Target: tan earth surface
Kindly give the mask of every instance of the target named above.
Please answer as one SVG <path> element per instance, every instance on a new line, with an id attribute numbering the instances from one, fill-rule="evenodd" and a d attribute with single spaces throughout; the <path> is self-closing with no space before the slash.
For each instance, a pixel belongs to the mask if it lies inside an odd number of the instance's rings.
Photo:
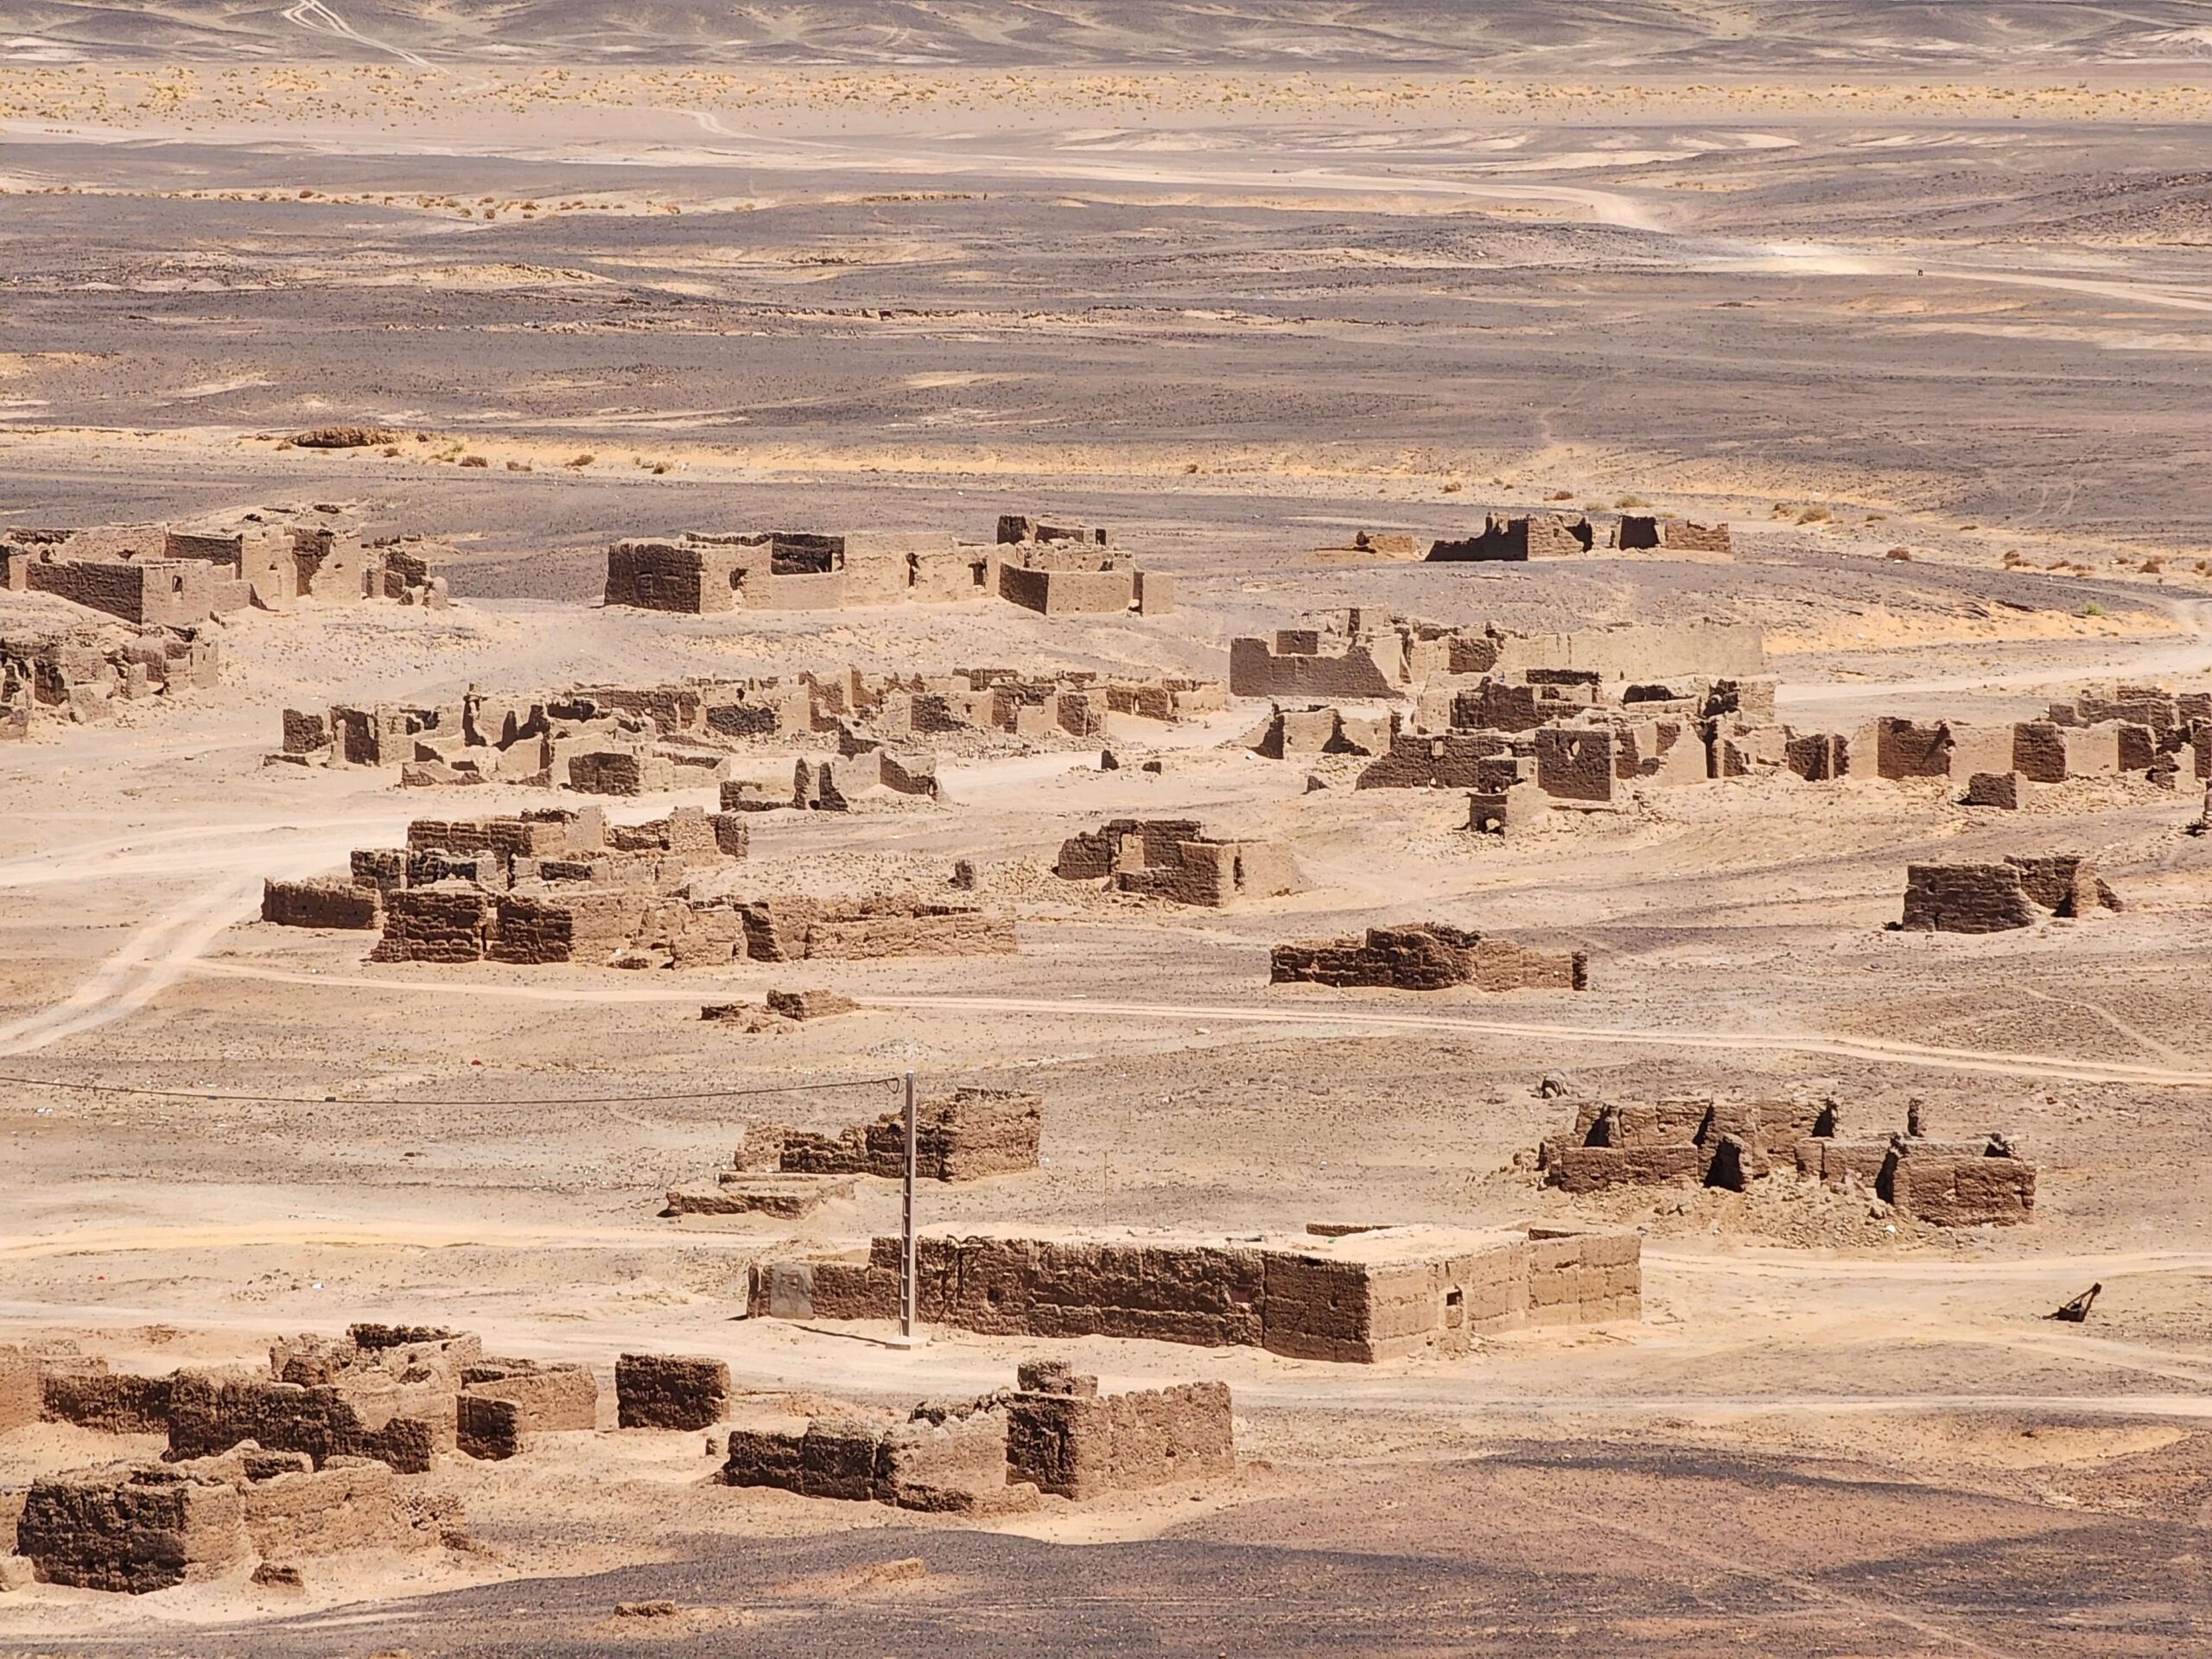
<path id="1" fill-rule="evenodd" d="M 1041 666 L 1224 676 L 1228 640 L 1346 604 L 1522 630 L 1713 618 L 1763 626 L 1786 721 L 1843 731 L 1878 716 L 2024 720 L 2081 686 L 2123 679 L 2212 690 L 2212 16 L 2201 6 L 1191 6 L 630 8 L 620 32 L 582 6 L 176 4 L 133 11 L 35 0 L 0 27 L 0 523 L 103 523 L 318 500 L 451 541 L 452 607 L 251 610 L 225 619 L 223 685 L 0 749 L 0 1339 L 143 1370 L 260 1359 L 273 1337 L 373 1319 L 463 1327 L 498 1352 L 594 1363 L 639 1348 L 726 1358 L 742 1391 L 905 1402 L 998 1388 L 1038 1343 L 741 1318 L 753 1259 L 895 1229 L 897 1191 L 878 1181 L 798 1222 L 658 1218 L 763 1116 L 827 1130 L 891 1108 L 903 1072 L 1044 1095 L 1042 1168 L 922 1192 L 923 1224 L 1243 1235 L 1324 1222 L 1605 1222 L 1644 1234 L 1643 1319 L 1488 1338 L 1471 1358 L 1351 1366 L 1097 1338 L 1046 1345 L 1116 1385 L 1213 1378 L 1235 1390 L 1238 1478 L 980 1522 L 714 1485 L 698 1433 L 573 1432 L 423 1478 L 467 1500 L 468 1548 L 331 1559 L 289 1592 L 230 1580 L 132 1598 L 38 1584 L 0 1593 L 0 1653 L 317 1655 L 906 1652 L 2175 1656 L 2212 1648 L 2211 851 L 2193 781 L 2074 780 L 2014 814 L 1963 806 L 1943 779 L 1642 788 L 1624 811 L 1497 842 L 1468 836 L 1461 793 L 1352 790 L 1357 763 L 1263 761 L 1241 745 L 1263 702 L 1176 726 L 1115 716 L 1114 750 L 980 742 L 945 753 L 944 803 L 757 819 L 747 889 L 927 887 L 972 860 L 982 903 L 1018 918 L 1018 956 L 664 971 L 365 963 L 366 938 L 259 924 L 263 880 L 333 874 L 420 815 L 518 810 L 524 791 L 400 791 L 391 772 L 265 766 L 284 708 L 804 670 Z M 1174 614 L 1046 619 L 1001 603 L 696 617 L 601 608 L 602 550 L 617 536 L 759 525 L 958 530 L 1038 509 L 1100 524 L 1180 585 Z M 2042 1169 L 2033 1225 L 1945 1232 L 1813 1182 L 1562 1197 L 1526 1156 L 1568 1113 L 1536 1085 L 1558 1072 L 1591 1095 L 1829 1094 L 1871 1132 L 1919 1096 L 1944 1133 L 2005 1132 Z M 1433 917 L 1590 956 L 1587 994 L 1354 991 L 1267 984 L 1270 944 Z M 1183 816 L 1289 846 L 1309 889 L 1221 913 L 1106 895 L 1051 875 L 1060 840 L 1112 816 Z M 1461 534 L 1484 512 L 1637 501 L 1735 529 L 1736 556 L 1433 566 L 1317 556 L 1357 527 Z M 2059 851 L 2091 855 L 2126 909 L 1986 938 L 1894 932 L 1908 862 Z M 48 1423 L 0 1436 L 0 1521 L 34 1478 L 160 1446 Z M 700 1008 L 798 984 L 848 994 L 861 1013 L 776 1031 L 702 1022 Z M 392 446 L 319 452 L 284 440 L 331 421 L 397 428 Z M 0 634 L 87 613 L 0 592 Z M 2086 1325 L 2041 1317 L 2095 1281 L 2105 1289 Z M 713 798 L 699 790 L 620 804 L 626 822 Z M 740 772 L 785 779 L 797 751 L 762 745 Z"/>

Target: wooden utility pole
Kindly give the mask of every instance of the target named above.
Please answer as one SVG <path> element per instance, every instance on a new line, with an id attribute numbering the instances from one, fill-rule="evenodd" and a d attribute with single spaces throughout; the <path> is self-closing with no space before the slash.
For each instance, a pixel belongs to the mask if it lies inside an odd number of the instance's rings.
<path id="1" fill-rule="evenodd" d="M 918 1108 L 916 1073 L 910 1070 L 905 1073 L 904 1149 L 899 1332 L 901 1342 L 912 1346 L 917 1340 L 918 1294 L 916 1264 L 915 1215 L 916 1167 L 918 1160 Z"/>

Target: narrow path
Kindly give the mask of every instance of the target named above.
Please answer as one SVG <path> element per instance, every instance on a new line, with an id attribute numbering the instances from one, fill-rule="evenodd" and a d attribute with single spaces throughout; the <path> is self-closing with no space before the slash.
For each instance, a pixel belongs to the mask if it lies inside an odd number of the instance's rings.
<path id="1" fill-rule="evenodd" d="M 871 995 L 863 1006 L 936 1010 L 1048 1014 L 1155 1021 L 1292 1025 L 1370 1030 L 1418 1030 L 1528 1038 L 1563 1045 L 1652 1046 L 1737 1052 L 1796 1052 L 1822 1054 L 1917 1068 L 2075 1082 L 2104 1082 L 2193 1088 L 2212 1087 L 2212 1071 L 2075 1059 L 2059 1056 L 1944 1048 L 1867 1038 L 1769 1031 L 1725 1033 L 1563 1025 L 1357 1009 L 1235 1007 L 1217 1004 L 1141 1004 L 1077 999 Z M 466 997 L 579 1003 L 696 1002 L 715 986 L 704 979 L 683 988 L 479 984 L 459 988 L 448 982 L 295 972 L 234 962 L 189 963 L 188 972 L 308 986 L 370 988 L 387 995 L 411 991 L 439 998 Z"/>
<path id="2" fill-rule="evenodd" d="M 286 20 L 302 29 L 389 54 L 412 66 L 428 70 L 438 67 L 429 60 L 393 43 L 360 34 L 322 0 L 299 0 L 283 13 Z"/>

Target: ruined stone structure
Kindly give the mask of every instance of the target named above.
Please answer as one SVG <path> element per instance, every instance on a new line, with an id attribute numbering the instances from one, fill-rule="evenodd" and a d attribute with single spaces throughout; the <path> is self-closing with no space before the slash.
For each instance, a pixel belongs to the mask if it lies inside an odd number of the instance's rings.
<path id="1" fill-rule="evenodd" d="M 186 627 L 244 607 L 284 608 L 301 599 L 337 603 L 382 599 L 438 607 L 448 602 L 444 578 L 431 576 L 422 548 L 400 542 L 366 543 L 310 514 L 251 513 L 229 523 L 194 529 L 154 524 L 104 526 L 89 529 L 12 529 L 0 535 L 0 588 L 53 594 L 136 624 Z"/>
<path id="2" fill-rule="evenodd" d="M 738 907 L 745 955 L 758 961 L 859 960 L 906 955 L 960 956 L 1014 953 L 1019 949 L 1013 921 L 972 906 L 906 894 L 874 894 L 833 902 L 799 894 L 741 902 Z"/>
<path id="3" fill-rule="evenodd" d="M 1590 552 L 1595 543 L 1594 531 L 1587 518 L 1579 514 L 1548 513 L 1522 516 L 1489 513 L 1483 531 L 1468 537 L 1435 541 L 1426 556 L 1429 562 L 1523 562 L 1532 559 L 1573 556 Z"/>
<path id="4" fill-rule="evenodd" d="M 1280 630 L 1272 639 L 1241 638 L 1231 641 L 1230 690 L 1233 695 L 1291 700 L 1304 698 L 1368 700 L 1414 697 L 1426 690 L 1459 691 L 1439 682 L 1527 675 L 1532 671 L 1570 671 L 1601 682 L 1753 680 L 1766 672 L 1763 636 L 1757 627 L 1734 624 L 1620 625 L 1552 634 L 1522 634 L 1488 625 L 1459 627 L 1360 610 L 1328 613 L 1315 628 Z"/>
<path id="5" fill-rule="evenodd" d="M 773 1487 L 810 1497 L 881 1503 L 909 1510 L 944 1513 L 987 1514 L 1032 1507 L 1038 1497 L 1034 1486 L 1009 1481 L 1006 1408 L 993 1397 L 961 1404 L 924 1403 L 906 1414 L 849 1408 L 818 1417 L 732 1427 L 720 1482 L 734 1487 Z"/>
<path id="6" fill-rule="evenodd" d="M 73 1359 L 32 1369 L 40 1383 L 38 1414 L 48 1421 L 63 1421 L 98 1432 L 113 1433 L 165 1433 L 170 1407 L 172 1379 L 168 1376 L 112 1372 L 102 1359 Z M 6 1427 L 4 1402 L 0 1402 L 0 1432 Z M 0 1374 L 5 1374 L 5 1356 L 0 1354 Z M 5 1382 L 0 1382 L 0 1395 L 5 1393 Z"/>
<path id="7" fill-rule="evenodd" d="M 461 1389 L 456 1400 L 456 1446 L 465 1454 L 482 1460 L 503 1460 L 519 1454 L 529 1434 L 594 1429 L 597 1426 L 598 1386 L 589 1367 L 575 1363 L 546 1363 L 515 1359 L 479 1360 L 461 1369 Z"/>
<path id="8" fill-rule="evenodd" d="M 401 1503 L 391 1468 L 375 1459 L 335 1457 L 315 1467 L 302 1453 L 264 1450 L 249 1443 L 218 1457 L 147 1465 L 119 1465 L 34 1482 L 17 1527 L 17 1547 L 46 1583 L 138 1594 L 224 1575 L 254 1557 L 279 1563 L 360 1549 L 419 1547 L 436 1541 L 437 1534 Z"/>
<path id="9" fill-rule="evenodd" d="M 1414 1227 L 1375 1229 L 1337 1237 L 1248 1243 L 1095 1242 L 991 1236 L 923 1236 L 917 1246 L 918 1313 L 923 1321 L 993 1334 L 1052 1337 L 1108 1335 L 1218 1346 L 1257 1346 L 1294 1357 L 1361 1363 L 1423 1354 L 1465 1354 L 1473 1333 L 1529 1325 L 1636 1319 L 1641 1307 L 1637 1236 L 1577 1233 L 1564 1236 Z M 866 1257 L 760 1263 L 754 1269 L 750 1310 L 754 1316 L 852 1319 L 894 1318 L 898 1308 L 899 1240 L 878 1237 Z"/>
<path id="10" fill-rule="evenodd" d="M 617 795 L 698 786 L 723 779 L 729 759 L 754 743 L 833 742 L 856 769 L 839 768 L 838 790 L 849 795 L 849 776 L 896 788 L 890 765 L 924 780 L 917 793 L 933 788 L 933 758 L 913 750 L 913 741 L 1011 736 L 1030 742 L 1072 744 L 1103 734 L 1109 713 L 1178 721 L 1227 707 L 1221 682 L 1178 677 L 1112 677 L 1071 670 L 1028 675 L 1007 668 L 978 667 L 947 673 L 875 676 L 856 671 L 639 687 L 585 686 L 517 699 L 472 690 L 456 703 L 284 710 L 282 749 L 270 759 L 290 764 L 401 766 L 403 783 L 427 785 L 501 781 Z M 868 750 L 886 751 L 886 761 L 869 761 Z"/>
<path id="11" fill-rule="evenodd" d="M 790 806 L 804 810 L 849 811 L 856 804 L 872 801 L 941 801 L 935 754 L 912 752 L 897 753 L 874 743 L 849 741 L 846 753 L 836 760 L 800 760 L 795 762 Z M 747 784 L 723 784 L 721 798 L 725 810 L 760 810 L 774 804 L 753 797 Z"/>
<path id="12" fill-rule="evenodd" d="M 1245 736 L 1244 747 L 1266 759 L 1305 760 L 1332 754 L 1372 756 L 1389 751 L 1402 728 L 1402 716 L 1394 711 L 1375 715 L 1351 715 L 1335 706 L 1325 704 L 1294 709 L 1277 703 L 1266 720 Z"/>
<path id="13" fill-rule="evenodd" d="M 917 1177 L 954 1183 L 1038 1167 L 1042 1099 L 1035 1094 L 963 1086 L 917 1103 Z M 826 1136 L 771 1121 L 749 1125 L 734 1162 L 738 1171 L 823 1175 L 864 1175 L 895 1179 L 902 1178 L 905 1164 L 904 1112 L 902 1109 Z"/>
<path id="14" fill-rule="evenodd" d="M 273 925 L 320 929 L 376 930 L 382 925 L 381 889 L 347 880 L 309 880 L 291 881 L 265 880 L 260 919 Z"/>
<path id="15" fill-rule="evenodd" d="M 54 716 L 79 723 L 102 723 L 113 720 L 121 707 L 155 698 L 173 698 L 219 683 L 220 646 L 200 627 L 148 626 L 133 631 L 117 626 L 93 626 L 0 635 L 0 741 L 29 738 L 35 721 Z"/>
<path id="16" fill-rule="evenodd" d="M 1174 609 L 1173 580 L 1164 573 L 1144 571 L 1113 547 L 1109 532 L 1091 527 L 1057 525 L 1008 515 L 1001 518 L 990 563 L 995 594 L 1005 601 L 1044 614 L 1137 613 L 1154 616 Z"/>
<path id="17" fill-rule="evenodd" d="M 270 882 L 264 889 L 264 920 L 289 925 L 378 927 L 371 962 L 563 963 L 681 968 L 726 965 L 747 953 L 748 925 L 736 900 L 708 894 L 701 884 L 747 855 L 748 836 L 742 817 L 683 807 L 639 825 L 609 824 L 599 807 L 545 810 L 472 820 L 415 819 L 403 849 L 356 850 L 346 881 Z M 1013 948 L 1011 925 L 970 920 L 978 913 L 959 907 L 864 900 L 842 911 L 810 901 L 766 900 L 764 906 L 799 905 L 824 924 L 819 953 L 857 955 Z M 810 947 L 816 941 L 793 921 L 798 938 Z"/>
<path id="18" fill-rule="evenodd" d="M 1012 1478 L 1027 1482 L 1043 1492 L 1080 1502 L 1115 1491 L 1142 1489 L 1235 1473 L 1232 1406 L 1227 1385 L 1213 1382 L 1102 1396 L 1096 1376 L 1076 1373 L 1060 1362 L 1032 1360 L 1019 1366 L 1017 1390 L 1007 1398 L 1007 1460 Z"/>
<path id="19" fill-rule="evenodd" d="M 748 1126 L 731 1167 L 719 1173 L 715 1187 L 669 1191 L 663 1216 L 766 1214 L 789 1217 L 807 1215 L 830 1199 L 851 1196 L 855 1176 L 901 1179 L 905 1166 L 904 1112 L 900 1109 L 830 1135 L 765 1121 Z M 1034 1094 L 963 1087 L 917 1103 L 916 1173 L 918 1179 L 957 1182 L 1037 1168 L 1042 1101 Z"/>
<path id="20" fill-rule="evenodd" d="M 688 533 L 674 539 L 620 540 L 608 550 L 606 604 L 701 614 L 747 609 L 823 609 L 905 602 L 944 602 L 990 595 L 1048 614 L 1132 610 L 1153 615 L 1173 607 L 1172 578 L 1141 570 L 1114 546 L 1109 531 L 1008 515 L 999 519 L 996 541 L 988 547 L 960 543 L 948 532 L 774 532 Z"/>
<path id="21" fill-rule="evenodd" d="M 1732 538 L 1726 524 L 1705 525 L 1685 520 L 1624 513 L 1616 527 L 1612 544 L 1620 550 L 1652 550 L 1727 554 L 1732 551 Z"/>
<path id="22" fill-rule="evenodd" d="M 1274 947 L 1271 981 L 1431 991 L 1464 985 L 1488 992 L 1526 988 L 1580 990 L 1587 988 L 1587 963 L 1583 952 L 1541 952 L 1503 939 L 1436 922 L 1395 928 L 1370 928 L 1363 936 L 1331 940 L 1292 942 Z"/>
<path id="23" fill-rule="evenodd" d="M 266 1379 L 183 1370 L 172 1378 L 168 1429 L 171 1460 L 220 1454 L 248 1440 L 268 1450 L 302 1452 L 320 1465 L 333 1457 L 367 1457 L 404 1472 L 419 1472 L 455 1446 L 455 1405 L 465 1366 L 482 1362 L 481 1344 L 474 1337 L 442 1330 L 385 1327 L 362 1325 L 340 1341 L 308 1336 L 274 1345 Z"/>
<path id="24" fill-rule="evenodd" d="M 2052 917 L 2072 918 L 2093 916 L 2101 909 L 2120 909 L 2120 901 L 2084 856 L 2068 855 L 2031 858 L 2010 855 L 1999 864 L 1919 864 L 1909 866 L 1902 927 L 1907 931 L 1982 933 L 2028 926 Z"/>
<path id="25" fill-rule="evenodd" d="M 1103 880 L 1110 890 L 1195 906 L 1222 908 L 1241 901 L 1302 892 L 1306 883 L 1294 859 L 1287 849 L 1268 841 L 1225 841 L 1205 836 L 1197 821 L 1116 819 L 1064 842 L 1054 870 L 1065 880 Z"/>
<path id="26" fill-rule="evenodd" d="M 961 546 L 950 533 L 868 531 L 832 533 L 771 531 L 687 534 L 671 540 L 619 540 L 609 548 L 604 600 L 607 605 L 696 613 L 752 610 L 827 609 L 906 602 L 943 602 L 979 596 L 986 591 L 986 557 L 982 550 Z"/>
<path id="27" fill-rule="evenodd" d="M 1927 1225 L 2019 1224 L 2033 1218 L 2037 1171 L 2001 1134 L 1953 1142 L 1926 1137 L 1916 1102 L 1903 1131 L 1869 1140 L 1849 1139 L 1843 1133 L 1840 1110 L 1833 1100 L 1764 1099 L 1740 1103 L 1691 1097 L 1640 1103 L 1581 1101 L 1571 1128 L 1541 1147 L 1538 1161 L 1548 1184 L 1573 1194 L 1624 1186 L 1699 1185 L 1740 1190 L 1783 1167 L 1832 1186 L 1856 1185 Z"/>
<path id="28" fill-rule="evenodd" d="M 729 1401 L 730 1376 L 728 1363 L 709 1358 L 637 1354 L 620 1355 L 615 1368 L 619 1425 L 625 1428 L 704 1429 L 719 1421 Z"/>
<path id="29" fill-rule="evenodd" d="M 31 1354 L 16 1347 L 0 1348 L 0 1434 L 39 1421 L 44 1414 L 41 1363 Z"/>
<path id="30" fill-rule="evenodd" d="M 1032 1507 L 1042 1491 L 1079 1502 L 1114 1491 L 1234 1475 L 1235 1461 L 1230 1394 L 1225 1385 L 1211 1382 L 1102 1397 L 1096 1376 L 1078 1376 L 1057 1363 L 1032 1361 L 1020 1366 L 1018 1388 L 965 1402 L 924 1402 L 905 1414 L 849 1408 L 809 1419 L 788 1417 L 733 1427 L 720 1480 L 731 1486 L 772 1487 L 812 1497 L 882 1503 L 917 1510 L 982 1514 Z"/>

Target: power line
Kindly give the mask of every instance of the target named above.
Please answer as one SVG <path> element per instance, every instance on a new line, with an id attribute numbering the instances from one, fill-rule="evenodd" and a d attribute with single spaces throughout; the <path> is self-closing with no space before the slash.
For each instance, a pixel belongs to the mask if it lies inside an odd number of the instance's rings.
<path id="1" fill-rule="evenodd" d="M 156 1088 L 78 1082 L 0 1074 L 0 1084 L 117 1096 L 186 1099 L 230 1103 L 270 1103 L 295 1105 L 418 1106 L 462 1108 L 492 1106 L 627 1105 L 663 1102 L 731 1099 L 792 1093 L 903 1084 L 903 1076 L 887 1076 L 816 1083 L 729 1090 L 707 1090 L 607 1096 L 471 1099 L 349 1097 L 341 1096 L 302 1096 Z"/>

